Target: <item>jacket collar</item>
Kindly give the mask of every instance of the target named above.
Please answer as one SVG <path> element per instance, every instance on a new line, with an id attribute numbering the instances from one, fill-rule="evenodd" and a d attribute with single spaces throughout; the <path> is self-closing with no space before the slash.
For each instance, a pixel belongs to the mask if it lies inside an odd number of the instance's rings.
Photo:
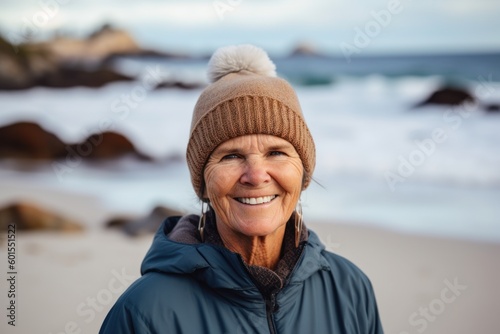
<path id="1" fill-rule="evenodd" d="M 196 220 L 196 216 L 188 216 L 184 217 L 170 217 L 165 220 L 156 233 L 151 247 L 146 255 L 141 267 L 141 274 L 143 275 L 149 272 L 190 275 L 215 289 L 228 289 L 245 294 L 258 292 L 246 269 L 241 256 L 226 249 L 226 248 L 204 243 L 183 243 L 174 241 L 168 236 L 181 219 Z M 322 254 L 325 248 L 315 233 L 309 230 L 309 238 L 304 244 L 305 249 L 290 277 L 290 283 L 296 284 L 305 280 L 319 270 L 329 269 L 328 263 Z"/>

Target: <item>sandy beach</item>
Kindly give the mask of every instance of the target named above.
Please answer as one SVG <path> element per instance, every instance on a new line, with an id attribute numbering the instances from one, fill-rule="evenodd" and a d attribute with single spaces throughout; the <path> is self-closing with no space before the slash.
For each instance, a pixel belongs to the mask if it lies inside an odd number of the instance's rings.
<path id="1" fill-rule="evenodd" d="M 459 240 L 410 235 L 353 224 L 310 222 L 307 227 L 317 232 L 329 250 L 344 256 L 354 262 L 371 278 L 379 304 L 380 312 L 386 333 L 406 334 L 411 333 L 467 334 L 474 333 L 498 333 L 499 327 L 497 316 L 500 305 L 500 289 L 496 286 L 500 278 L 500 244 L 491 244 Z M 51 232 L 20 232 L 16 234 L 17 272 L 16 327 L 9 326 L 4 315 L 0 328 L 2 333 L 97 333 L 107 312 L 124 289 L 139 277 L 139 270 L 142 259 L 151 244 L 152 234 L 133 239 L 117 231 L 106 230 L 97 224 L 95 219 L 113 215 L 87 196 L 65 195 L 51 192 L 52 203 L 66 203 L 65 212 L 88 223 L 93 219 L 93 226 L 82 233 L 62 234 Z M 2 305 L 7 306 L 7 288 L 6 279 L 7 265 L 6 238 L 3 234 L 0 254 L 2 273 Z M 41 199 L 45 193 L 31 190 L 32 199 Z M 1 200 L 5 201 L 8 196 L 4 195 Z"/>

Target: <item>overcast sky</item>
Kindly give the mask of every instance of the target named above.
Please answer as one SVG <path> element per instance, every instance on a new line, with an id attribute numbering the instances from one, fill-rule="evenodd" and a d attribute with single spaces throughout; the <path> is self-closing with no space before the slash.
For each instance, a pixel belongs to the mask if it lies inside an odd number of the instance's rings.
<path id="1" fill-rule="evenodd" d="M 500 1 L 496 0 L 313 0 L 286 1 L 282 0 L 186 0 L 182 1 L 148 0 L 142 1 L 111 0 L 0 0 L 0 32 L 15 43 L 22 40 L 30 28 L 35 38 L 43 39 L 56 29 L 81 36 L 89 33 L 104 23 L 109 23 L 129 30 L 142 45 L 166 50 L 177 49 L 194 52 L 209 52 L 222 45 L 237 43 L 255 43 L 275 53 L 288 52 L 297 42 L 309 42 L 323 51 L 340 54 L 346 50 L 368 53 L 417 52 L 464 52 L 500 50 Z"/>

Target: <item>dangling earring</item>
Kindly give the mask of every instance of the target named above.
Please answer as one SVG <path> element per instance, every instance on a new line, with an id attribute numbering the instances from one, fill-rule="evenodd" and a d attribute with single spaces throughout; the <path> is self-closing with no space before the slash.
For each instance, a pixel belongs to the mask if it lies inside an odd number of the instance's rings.
<path id="1" fill-rule="evenodd" d="M 294 219 L 295 217 L 295 247 L 298 248 L 300 240 L 302 230 L 303 226 L 302 209 L 301 201 L 299 198 L 295 212 Z"/>
<path id="2" fill-rule="evenodd" d="M 201 213 L 198 226 L 198 230 L 200 234 L 201 240 L 203 243 L 204 239 L 204 232 L 206 216 L 206 212 L 208 211 L 209 205 L 209 204 L 202 201 L 201 212 Z"/>

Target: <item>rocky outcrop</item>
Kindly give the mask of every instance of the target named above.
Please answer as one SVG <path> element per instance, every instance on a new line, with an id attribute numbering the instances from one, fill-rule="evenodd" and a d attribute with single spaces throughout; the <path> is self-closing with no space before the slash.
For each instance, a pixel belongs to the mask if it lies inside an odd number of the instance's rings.
<path id="1" fill-rule="evenodd" d="M 126 156 L 134 156 L 143 160 L 150 160 L 150 158 L 136 150 L 135 146 L 130 141 L 130 140 L 121 134 L 115 132 L 111 132 L 106 132 L 93 134 L 86 138 L 82 143 L 71 145 L 71 149 L 75 152 L 79 153 L 82 157 L 95 160 L 114 159 Z"/>
<path id="2" fill-rule="evenodd" d="M 80 143 L 65 143 L 52 133 L 44 129 L 37 124 L 29 122 L 20 122 L 0 127 L 0 158 L 40 160 L 53 160 L 65 158 L 69 155 L 76 155 L 83 159 L 96 160 L 116 159 L 125 156 L 132 156 L 142 160 L 150 160 L 151 158 L 138 151 L 130 140 L 121 134 L 113 132 L 106 132 L 93 134 Z"/>
<path id="3" fill-rule="evenodd" d="M 204 87 L 205 85 L 201 83 L 191 82 L 173 81 L 169 81 L 171 82 L 162 82 L 155 87 L 155 89 L 159 90 L 160 89 L 165 89 L 176 88 L 186 90 L 198 89 Z"/>
<path id="4" fill-rule="evenodd" d="M 466 103 L 473 103 L 476 99 L 467 91 L 465 89 L 449 87 L 444 87 L 439 89 L 434 92 L 427 98 L 423 101 L 417 104 L 416 107 L 420 107 L 430 105 L 440 105 L 457 106 Z"/>
<path id="5" fill-rule="evenodd" d="M 119 73 L 110 69 L 104 68 L 93 70 L 88 70 L 82 69 L 61 67 L 55 71 L 41 76 L 32 82 L 32 86 L 40 86 L 54 88 L 67 88 L 79 86 L 94 88 L 98 88 L 113 82 L 124 81 L 133 81 L 134 78 Z"/>
<path id="6" fill-rule="evenodd" d="M 82 39 L 67 37 L 57 37 L 46 42 L 38 43 L 34 44 L 34 46 L 45 49 L 53 55 L 59 63 L 96 63 L 101 61 L 112 54 L 119 53 L 123 54 L 128 53 L 136 53 L 142 50 L 139 45 L 127 31 L 120 29 L 114 28 L 106 24 L 86 38 Z"/>
<path id="7" fill-rule="evenodd" d="M 66 88 L 78 86 L 83 86 L 97 88 L 112 82 L 121 81 L 131 81 L 135 79 L 119 73 L 109 68 L 103 67 L 98 67 L 93 69 L 89 69 L 84 66 L 72 66 L 65 64 L 59 56 L 54 54 L 52 49 L 45 45 L 27 45 L 13 46 L 6 41 L 0 38 L 0 90 L 14 90 L 27 89 L 38 86 L 57 88 Z"/>
<path id="8" fill-rule="evenodd" d="M 0 127 L 0 158 L 27 159 L 35 159 L 42 160 L 55 159 L 64 155 L 65 151 L 65 144 L 56 136 L 52 133 L 44 129 L 37 124 L 29 122 L 20 122 Z"/>
<path id="9" fill-rule="evenodd" d="M 38 78 L 48 75 L 57 71 L 58 66 L 54 57 L 46 50 L 26 45 L 13 45 L 0 36 L 0 89 L 4 90 L 23 89 L 33 87 Z"/>
<path id="10" fill-rule="evenodd" d="M 27 89 L 38 86 L 54 88 L 66 88 L 79 86 L 97 88 L 113 82 L 122 81 L 131 81 L 137 79 L 118 72 L 113 69 L 114 61 L 124 57 L 129 58 L 187 59 L 192 57 L 185 54 L 176 54 L 141 48 L 127 31 L 114 28 L 109 25 L 104 26 L 86 38 L 81 39 L 62 36 L 56 37 L 48 41 L 15 45 L 0 37 L 0 90 L 14 90 Z M 199 88 L 201 84 L 173 80 L 159 85 L 157 88 L 173 88 L 188 89 Z"/>
<path id="11" fill-rule="evenodd" d="M 486 112 L 491 113 L 496 113 L 500 112 L 500 104 L 496 104 L 492 103 L 493 104 L 488 104 L 484 106 L 483 107 Z"/>
<path id="12" fill-rule="evenodd" d="M 312 43 L 306 42 L 302 42 L 298 43 L 290 54 L 291 57 L 298 56 L 316 56 L 318 57 L 323 56 Z"/>
<path id="13" fill-rule="evenodd" d="M 156 206 L 146 217 L 118 217 L 111 219 L 106 223 L 106 227 L 119 229 L 130 236 L 139 236 L 139 235 L 155 233 L 164 219 L 170 216 L 179 216 L 183 214 L 181 212 L 173 209 L 161 206 Z"/>
<path id="14" fill-rule="evenodd" d="M 28 203 L 21 202 L 8 205 L 0 209 L 0 229 L 3 231 L 7 230 L 10 224 L 14 224 L 17 231 L 51 231 L 74 232 L 78 232 L 84 230 L 81 224 L 75 221 L 50 211 L 43 209 L 38 206 Z"/>
<path id="15" fill-rule="evenodd" d="M 65 37 L 57 37 L 48 41 L 36 43 L 27 43 L 19 45 L 14 45 L 0 37 L 0 90 L 9 90 L 27 89 L 38 86 L 57 88 L 63 88 L 81 86 L 96 88 L 117 81 L 130 81 L 135 79 L 119 73 L 104 64 L 104 60 L 114 54 L 140 53 L 141 49 L 135 41 L 126 31 L 112 28 L 108 25 L 104 25 L 101 29 L 84 39 L 80 39 Z"/>

